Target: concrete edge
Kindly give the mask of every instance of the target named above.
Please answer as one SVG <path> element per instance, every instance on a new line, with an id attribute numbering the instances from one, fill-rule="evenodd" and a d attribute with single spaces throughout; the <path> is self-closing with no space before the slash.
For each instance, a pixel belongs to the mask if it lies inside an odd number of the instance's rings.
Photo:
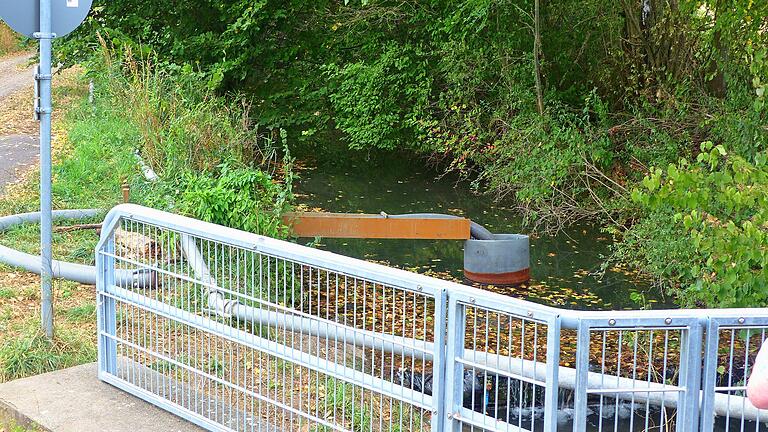
<path id="1" fill-rule="evenodd" d="M 19 411 L 13 404 L 2 399 L 0 399 L 0 427 L 9 428 L 13 426 L 20 426 L 24 428 L 42 432 L 52 432 L 51 430 L 39 424 Z"/>

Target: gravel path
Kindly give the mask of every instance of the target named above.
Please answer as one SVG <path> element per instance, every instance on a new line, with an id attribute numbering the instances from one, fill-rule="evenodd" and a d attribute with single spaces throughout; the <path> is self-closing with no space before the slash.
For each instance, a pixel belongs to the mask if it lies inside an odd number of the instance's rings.
<path id="1" fill-rule="evenodd" d="M 39 150 L 38 140 L 36 136 L 15 134 L 15 135 L 0 136 L 0 194 L 4 191 L 6 185 L 17 180 L 22 172 L 37 161 Z M 33 80 L 33 66 L 28 66 L 30 55 L 27 53 L 0 59 L 0 105 L 6 98 L 14 93 L 30 86 Z M 29 101 L 31 111 L 32 101 Z"/>
<path id="2" fill-rule="evenodd" d="M 8 57 L 0 59 L 0 100 L 20 89 L 30 85 L 33 79 L 33 66 L 27 66 L 31 56 L 27 53 L 21 55 Z"/>

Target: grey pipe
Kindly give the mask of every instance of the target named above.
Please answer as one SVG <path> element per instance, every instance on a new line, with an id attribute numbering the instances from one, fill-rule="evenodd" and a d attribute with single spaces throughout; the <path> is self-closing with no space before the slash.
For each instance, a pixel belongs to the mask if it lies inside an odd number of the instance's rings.
<path id="1" fill-rule="evenodd" d="M 182 234 L 180 246 L 196 277 L 208 285 L 208 306 L 215 314 L 229 318 L 234 317 L 240 320 L 306 334 L 316 337 L 336 340 L 399 355 L 416 357 L 431 361 L 435 350 L 434 344 L 420 340 L 337 326 L 337 323 L 323 322 L 315 318 L 309 318 L 286 312 L 278 312 L 242 305 L 235 299 L 226 299 L 224 293 L 220 291 L 192 237 Z M 657 406 L 677 407 L 677 393 L 662 390 L 670 388 L 664 385 L 588 371 L 588 388 L 615 389 L 648 389 L 648 393 L 617 392 L 616 397 L 642 403 L 646 401 Z M 488 366 L 504 372 L 539 381 L 547 381 L 547 371 L 545 366 L 538 362 L 479 351 L 465 350 L 464 359 L 470 362 Z M 714 415 L 721 416 L 742 417 L 746 420 L 758 421 L 761 413 L 745 397 L 716 393 L 714 399 Z M 577 372 L 571 367 L 558 366 L 559 387 L 576 390 Z"/>
<path id="2" fill-rule="evenodd" d="M 52 274 L 54 278 L 65 279 L 88 285 L 96 285 L 96 270 L 94 266 L 73 263 L 62 261 L 52 260 Z M 0 245 L 0 263 L 18 267 L 35 274 L 41 274 L 40 257 L 13 249 L 9 247 Z M 133 286 L 148 287 L 156 286 L 156 276 L 153 272 L 144 270 L 117 270 L 116 275 L 116 284 L 122 287 L 129 287 Z M 35 224 L 40 222 L 40 212 L 32 212 L 0 217 L 0 234 L 12 228 L 26 224 Z M 79 220 L 92 218 L 97 216 L 103 211 L 96 209 L 78 209 L 76 210 L 59 210 L 53 211 L 53 220 Z"/>
<path id="3" fill-rule="evenodd" d="M 30 212 L 0 217 L 0 233 L 4 232 L 12 228 L 25 224 L 37 224 L 40 220 L 40 212 Z M 91 218 L 98 216 L 101 211 L 96 209 L 78 209 L 76 210 L 59 210 L 53 211 L 53 220 L 79 220 Z"/>
<path id="4" fill-rule="evenodd" d="M 382 211 L 382 216 L 386 218 L 401 219 L 415 218 L 434 219 L 464 219 L 461 217 L 452 215 L 433 213 L 420 213 L 406 214 L 390 215 Z M 493 240 L 494 236 L 490 231 L 481 225 L 475 222 L 470 220 L 470 235 L 472 239 L 483 240 Z"/>

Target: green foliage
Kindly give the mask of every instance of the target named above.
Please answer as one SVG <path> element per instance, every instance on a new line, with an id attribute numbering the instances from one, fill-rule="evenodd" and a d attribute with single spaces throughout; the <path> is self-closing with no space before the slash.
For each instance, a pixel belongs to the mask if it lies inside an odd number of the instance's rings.
<path id="1" fill-rule="evenodd" d="M 0 430 L 4 430 L 4 432 L 42 432 L 45 430 L 43 428 L 34 423 L 28 423 L 23 425 L 16 422 L 16 420 L 11 418 L 0 418 L 0 426 L 5 428 Z"/>
<path id="2" fill-rule="evenodd" d="M 271 176 L 259 170 L 244 168 L 233 168 L 227 164 L 222 164 L 217 173 L 205 173 L 188 177 L 182 181 L 183 189 L 181 196 L 182 203 L 181 210 L 199 219 L 247 231 L 274 236 L 287 236 L 280 218 L 282 213 L 287 207 L 290 197 L 289 192 L 281 185 L 275 182 Z"/>
<path id="3" fill-rule="evenodd" d="M 761 112 L 765 107 L 765 101 L 768 96 L 768 65 L 768 48 L 764 46 L 756 47 L 750 41 L 747 47 L 747 54 L 750 60 L 750 71 L 753 76 L 752 83 L 754 87 L 756 95 L 754 106 L 756 112 Z"/>
<path id="4" fill-rule="evenodd" d="M 686 303 L 728 307 L 758 307 L 768 305 L 768 204 L 768 167 L 764 153 L 756 156 L 752 163 L 737 155 L 728 155 L 724 147 L 707 142 L 702 144 L 701 151 L 693 164 L 682 159 L 678 164 L 670 164 L 666 171 L 655 169 L 642 181 L 642 188 L 633 190 L 632 199 L 651 215 L 646 221 L 628 231 L 629 240 L 640 253 L 635 255 L 649 262 L 647 268 L 661 276 L 671 277 L 680 288 L 679 295 Z"/>
<path id="5" fill-rule="evenodd" d="M 423 58 L 423 53 L 413 46 L 391 43 L 384 47 L 380 56 L 369 63 L 364 62 L 350 63 L 341 67 L 335 64 L 326 65 L 326 73 L 330 81 L 329 90 L 329 99 L 335 111 L 336 126 L 345 133 L 351 149 L 377 148 L 392 149 L 409 146 L 414 134 L 413 129 L 429 100 L 430 81 Z"/>
<path id="6" fill-rule="evenodd" d="M 110 208 L 119 202 L 120 191 L 122 183 L 138 175 L 138 171 L 135 158 L 128 143 L 135 143 L 140 139 L 133 126 L 114 112 L 102 111 L 93 111 L 84 104 L 77 112 L 73 113 L 68 130 L 68 139 L 72 147 L 72 152 L 54 167 L 53 197 L 56 197 L 57 205 L 63 208 Z"/>
<path id="7" fill-rule="evenodd" d="M 86 303 L 81 305 L 73 307 L 67 310 L 66 314 L 69 320 L 75 322 L 94 322 L 96 318 L 96 311 L 94 303 Z"/>

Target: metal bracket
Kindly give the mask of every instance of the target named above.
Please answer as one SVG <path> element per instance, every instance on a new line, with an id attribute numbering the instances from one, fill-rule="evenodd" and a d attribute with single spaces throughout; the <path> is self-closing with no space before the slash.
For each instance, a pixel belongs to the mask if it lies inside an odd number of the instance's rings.
<path id="1" fill-rule="evenodd" d="M 34 79 L 33 114 L 33 119 L 39 121 L 40 119 L 39 111 L 40 107 L 40 85 L 38 77 L 40 76 L 40 68 L 37 64 L 34 69 Z"/>
<path id="2" fill-rule="evenodd" d="M 49 81 L 52 79 L 52 74 L 41 74 L 39 64 L 35 66 L 34 73 L 34 101 L 33 118 L 38 121 L 40 120 L 40 114 L 50 114 L 52 111 L 51 107 L 41 107 L 40 86 L 40 81 L 46 80 Z"/>
<path id="3" fill-rule="evenodd" d="M 31 36 L 35 39 L 53 39 L 57 37 L 56 33 L 50 33 L 34 32 Z"/>

